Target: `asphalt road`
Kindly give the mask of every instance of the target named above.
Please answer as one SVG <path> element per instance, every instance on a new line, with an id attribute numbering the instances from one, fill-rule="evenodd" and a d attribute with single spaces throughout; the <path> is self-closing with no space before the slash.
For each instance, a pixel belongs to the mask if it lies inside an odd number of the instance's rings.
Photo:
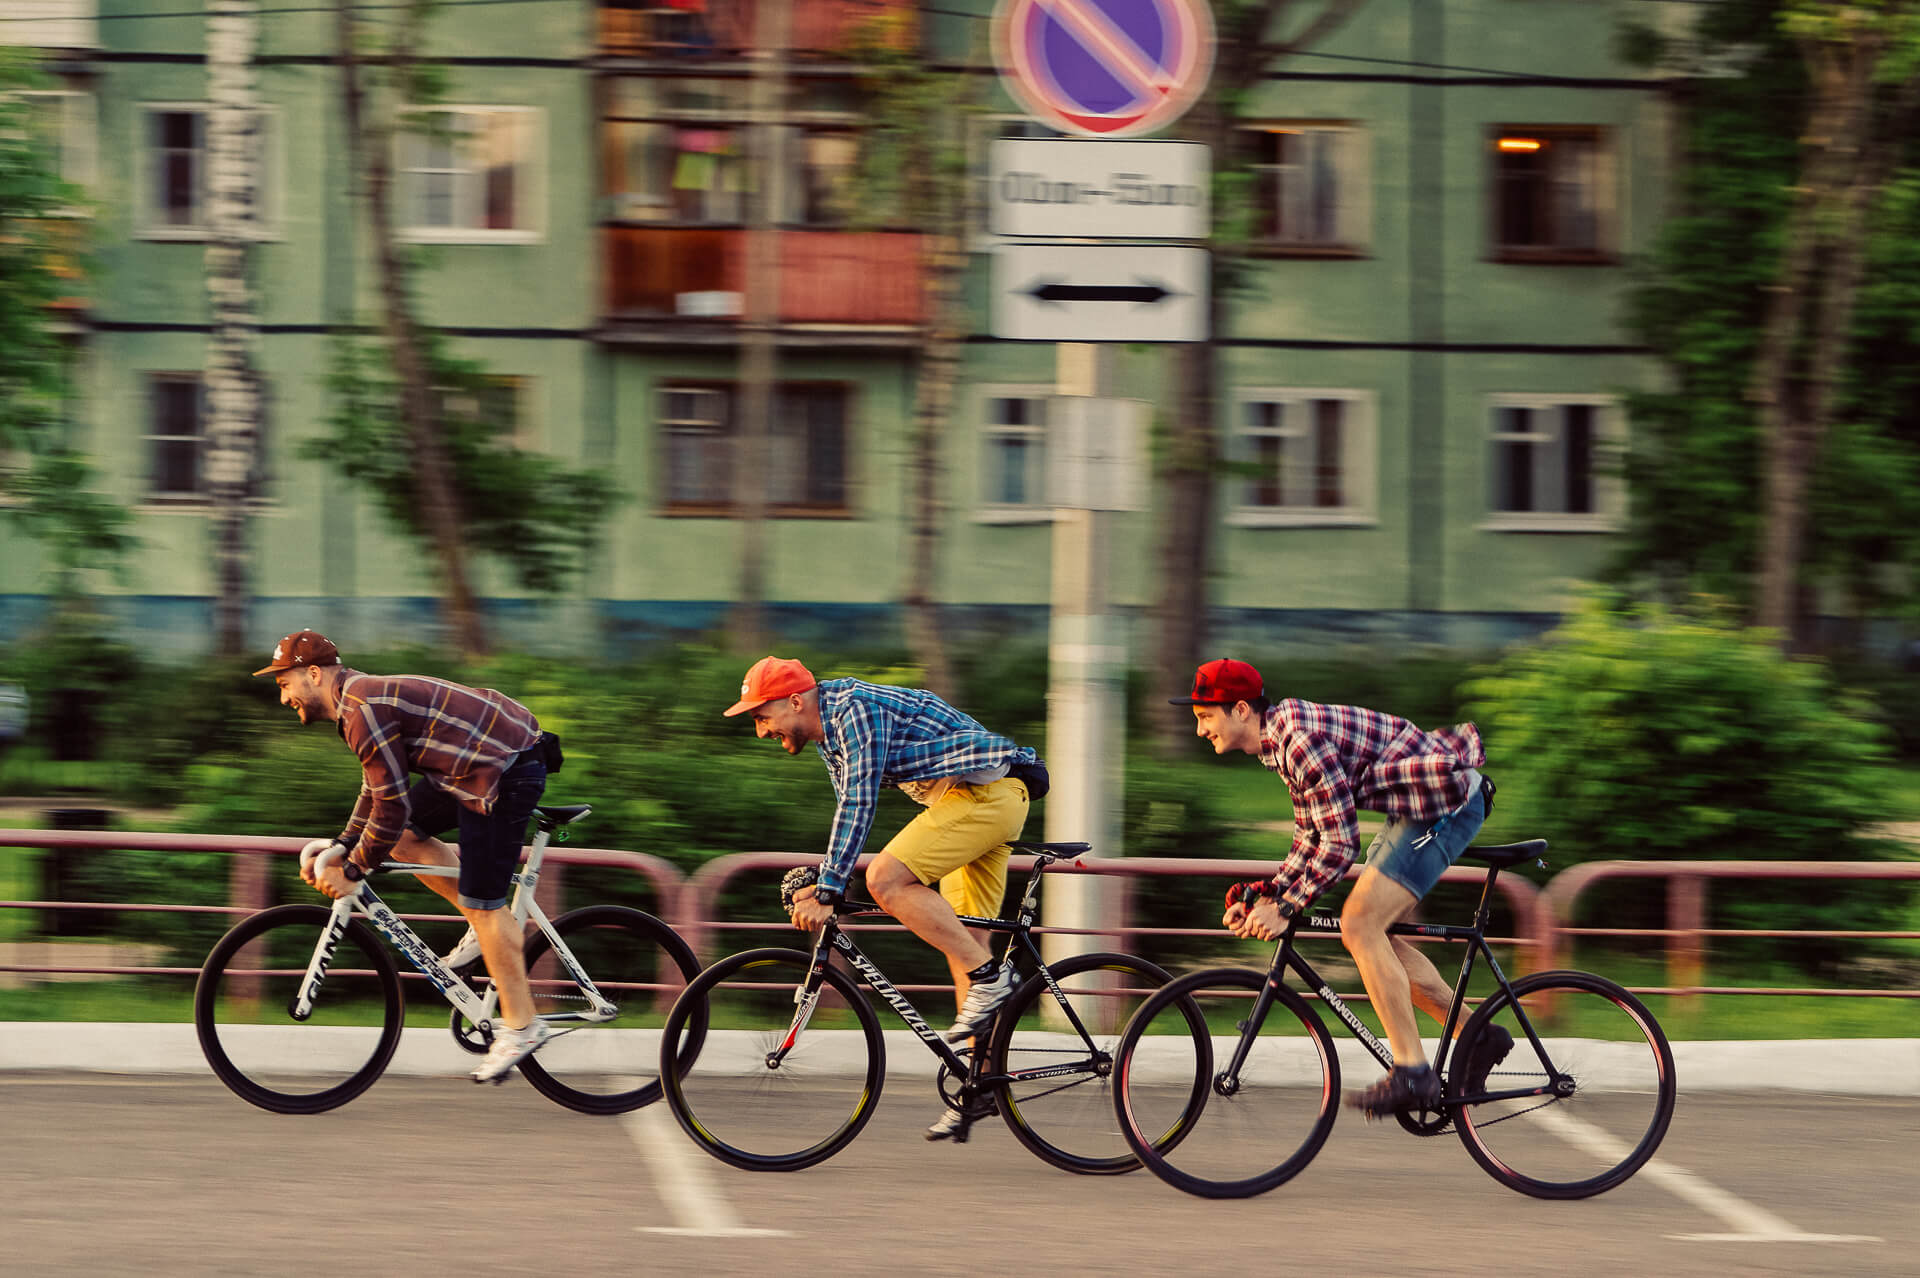
<path id="1" fill-rule="evenodd" d="M 1914 1275 L 1920 1252 L 1920 1106 L 1909 1100 L 1785 1094 L 1684 1096 L 1659 1160 L 1623 1187 L 1586 1203 L 1545 1203 L 1510 1193 L 1482 1173 L 1452 1136 L 1424 1140 L 1344 1115 L 1319 1159 L 1295 1181 L 1259 1199 L 1220 1203 L 1184 1196 L 1146 1175 L 1081 1179 L 1041 1165 L 992 1122 L 963 1147 L 926 1145 L 919 1130 L 939 1109 L 928 1084 L 893 1079 L 870 1128 L 843 1154 L 812 1171 L 776 1176 L 733 1171 L 696 1150 L 661 1106 L 619 1119 L 588 1118 L 554 1107 L 519 1081 L 483 1090 L 460 1080 L 390 1078 L 334 1114 L 296 1119 L 253 1110 L 210 1079 L 0 1073 L 0 1272 L 15 1278 L 49 1275 L 510 1274 L 614 1275 L 917 1274 L 1198 1275 L 1317 1267 L 1334 1274 Z"/>

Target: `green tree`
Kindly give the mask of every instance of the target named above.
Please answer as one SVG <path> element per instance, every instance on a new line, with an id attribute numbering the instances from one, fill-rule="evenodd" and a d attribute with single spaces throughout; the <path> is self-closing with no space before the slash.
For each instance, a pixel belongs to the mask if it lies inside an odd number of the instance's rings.
<path id="1" fill-rule="evenodd" d="M 64 613 L 76 610 L 90 572 L 124 567 L 124 555 L 133 544 L 125 508 L 100 494 L 97 474 L 87 457 L 73 447 L 68 430 L 72 352 L 59 309 L 84 284 L 86 219 L 73 215 L 85 202 L 84 194 L 60 179 L 55 152 L 29 93 L 43 83 L 32 61 L 22 52 L 0 48 L 0 492 L 8 498 L 7 519 L 43 547 L 56 606 Z"/>
<path id="2" fill-rule="evenodd" d="M 1920 552 L 1911 514 L 1920 495 L 1920 425 L 1910 397 L 1920 308 L 1913 133 L 1920 84 L 1914 73 L 1915 13 L 1903 2 L 1840 7 L 1785 0 L 1740 0 L 1703 9 L 1686 55 L 1689 63 L 1739 70 L 1690 82 L 1682 100 L 1688 143 L 1680 212 L 1667 223 L 1632 306 L 1631 325 L 1669 366 L 1668 389 L 1632 398 L 1633 438 L 1626 464 L 1632 495 L 1632 537 L 1623 568 L 1651 576 L 1668 595 L 1699 587 L 1750 602 L 1756 618 L 1788 635 L 1805 612 L 1814 583 L 1840 588 L 1861 613 L 1913 598 L 1897 566 L 1913 567 Z M 1675 50 L 1638 32 L 1632 43 L 1653 58 L 1673 59 Z"/>

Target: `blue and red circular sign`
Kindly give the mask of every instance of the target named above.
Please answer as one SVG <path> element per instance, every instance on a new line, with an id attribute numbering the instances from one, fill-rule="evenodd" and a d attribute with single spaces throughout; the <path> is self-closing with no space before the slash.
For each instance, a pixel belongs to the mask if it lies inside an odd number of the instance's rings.
<path id="1" fill-rule="evenodd" d="M 1000 0 L 994 19 L 995 56 L 1004 84 L 1031 116 L 1052 127 L 1088 136 L 1115 138 L 1155 131 L 1177 119 L 1203 90 L 1212 68 L 1214 31 L 1206 0 Z"/>

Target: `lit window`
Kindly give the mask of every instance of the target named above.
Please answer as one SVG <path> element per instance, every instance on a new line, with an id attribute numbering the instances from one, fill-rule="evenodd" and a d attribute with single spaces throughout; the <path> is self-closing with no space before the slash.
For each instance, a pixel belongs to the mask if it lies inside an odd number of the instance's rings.
<path id="1" fill-rule="evenodd" d="M 1503 126 L 1493 132 L 1491 148 L 1493 175 L 1493 245 L 1495 258 L 1504 261 L 1608 261 L 1617 248 L 1614 220 L 1615 201 L 1614 160 L 1609 132 L 1600 128 L 1555 126 L 1550 128 Z"/>

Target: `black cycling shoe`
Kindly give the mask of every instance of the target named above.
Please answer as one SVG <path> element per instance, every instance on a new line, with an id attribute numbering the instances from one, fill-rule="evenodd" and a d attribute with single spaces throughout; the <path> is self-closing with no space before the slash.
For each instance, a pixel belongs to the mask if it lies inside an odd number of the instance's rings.
<path id="1" fill-rule="evenodd" d="M 1370 1118 L 1389 1116 L 1396 1113 L 1438 1109 L 1442 1091 L 1439 1077 L 1428 1064 L 1413 1067 L 1395 1066 L 1387 1076 L 1366 1089 L 1347 1098 L 1347 1105 L 1363 1110 Z"/>
<path id="2" fill-rule="evenodd" d="M 1473 1056 L 1466 1069 L 1463 1096 L 1483 1094 L 1489 1074 L 1507 1058 L 1515 1043 L 1513 1035 L 1503 1027 L 1492 1024 L 1479 1038 Z"/>

